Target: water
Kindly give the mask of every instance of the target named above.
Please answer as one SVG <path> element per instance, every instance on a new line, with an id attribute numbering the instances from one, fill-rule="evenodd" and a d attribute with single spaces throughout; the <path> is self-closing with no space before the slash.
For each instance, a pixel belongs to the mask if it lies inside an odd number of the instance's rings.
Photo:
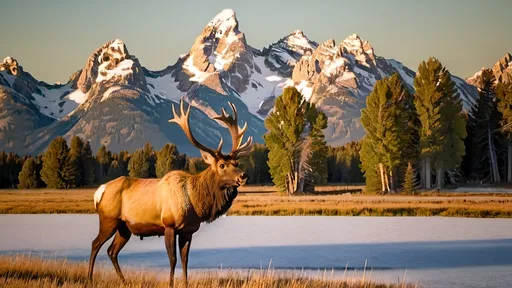
<path id="1" fill-rule="evenodd" d="M 318 216 L 230 216 L 221 218 L 210 224 L 204 224 L 193 238 L 189 260 L 190 270 L 215 268 L 254 269 L 267 268 L 301 270 L 313 276 L 341 277 L 346 276 L 361 277 L 366 263 L 367 278 L 371 270 L 371 280 L 393 282 L 402 281 L 405 274 L 407 282 L 419 283 L 423 287 L 512 287 L 512 219 L 487 219 L 424 217 L 340 217 Z M 97 235 L 98 227 L 97 215 L 0 215 L 0 253 L 38 253 L 80 261 L 88 261 L 91 242 Z M 138 266 L 168 269 L 169 263 L 162 237 L 145 238 L 142 242 L 138 237 L 132 237 L 119 256 L 121 267 Z M 102 248 L 98 257 L 98 261 L 111 265 L 106 253 L 110 240 Z"/>

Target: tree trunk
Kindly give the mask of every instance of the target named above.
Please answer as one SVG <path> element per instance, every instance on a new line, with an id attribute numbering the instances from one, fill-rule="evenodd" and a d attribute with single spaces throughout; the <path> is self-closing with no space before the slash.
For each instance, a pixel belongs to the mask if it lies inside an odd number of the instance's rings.
<path id="1" fill-rule="evenodd" d="M 425 189 L 431 189 L 431 162 L 430 157 L 427 157 L 425 160 Z"/>
<path id="2" fill-rule="evenodd" d="M 512 183 L 512 140 L 509 140 L 508 143 L 508 154 L 507 167 L 508 165 L 507 174 L 507 182 Z"/>
<path id="3" fill-rule="evenodd" d="M 497 159 L 496 152 L 494 144 L 494 140 L 492 136 L 492 133 L 490 125 L 488 127 L 488 137 L 489 153 L 489 157 L 491 168 L 492 180 L 495 184 L 501 182 L 497 163 Z"/>
<path id="4" fill-rule="evenodd" d="M 390 191 L 389 179 L 387 169 L 384 168 L 385 181 L 386 187 L 386 192 L 389 193 Z"/>
<path id="5" fill-rule="evenodd" d="M 379 163 L 379 166 L 381 178 L 382 192 L 384 193 L 386 190 L 385 178 L 384 167 L 383 163 Z"/>
<path id="6" fill-rule="evenodd" d="M 437 187 L 438 189 L 442 189 L 444 185 L 444 172 L 443 168 L 439 167 L 438 169 L 437 167 Z"/>
<path id="7" fill-rule="evenodd" d="M 425 167 L 426 163 L 425 159 L 423 159 L 421 160 L 420 171 L 420 189 L 424 189 L 426 186 L 426 180 L 425 174 L 426 176 L 426 171 Z"/>
<path id="8" fill-rule="evenodd" d="M 390 192 L 395 192 L 395 178 L 394 169 L 388 169 L 390 170 L 389 176 L 390 182 L 389 180 L 390 184 Z"/>

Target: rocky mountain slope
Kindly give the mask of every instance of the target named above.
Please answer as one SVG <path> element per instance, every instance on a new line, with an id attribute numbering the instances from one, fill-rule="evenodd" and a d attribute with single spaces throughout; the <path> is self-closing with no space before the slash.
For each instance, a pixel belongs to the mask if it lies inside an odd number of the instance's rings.
<path id="1" fill-rule="evenodd" d="M 496 81 L 508 82 L 512 81 L 512 56 L 510 53 L 506 53 L 506 55 L 495 63 L 490 69 L 491 69 L 495 77 Z M 484 67 L 472 76 L 467 78 L 466 82 L 474 86 L 479 87 L 481 83 L 479 81 L 479 77 L 485 67 Z"/>
<path id="2" fill-rule="evenodd" d="M 55 136 L 62 135 L 68 139 L 76 134 L 90 141 L 94 152 L 102 143 L 113 151 L 127 150 L 132 151 L 150 140 L 156 150 L 169 142 L 175 143 L 181 152 L 199 156 L 197 149 L 191 147 L 178 126 L 167 122 L 172 116 L 172 105 L 182 99 L 192 106 L 191 126 L 195 135 L 208 146 L 216 147 L 221 136 L 230 144 L 228 130 L 209 118 L 219 115 L 222 107 L 229 111 L 228 101 L 234 103 L 239 111 L 240 125 L 248 122 L 247 136 L 254 136 L 254 142 L 263 142 L 262 136 L 265 132 L 263 121 L 273 107 L 275 99 L 285 87 L 294 86 L 328 115 L 328 127 L 325 131 L 328 145 L 340 145 L 363 138 L 364 130 L 359 121 L 360 111 L 365 105 L 365 100 L 376 81 L 398 72 L 412 92 L 415 72 L 396 60 L 378 56 L 370 43 L 353 34 L 337 44 L 331 39 L 320 44 L 311 40 L 299 29 L 260 50 L 249 45 L 234 12 L 226 8 L 209 22 L 194 41 L 188 53 L 182 54 L 175 63 L 159 71 L 153 71 L 142 66 L 134 55 L 130 54 L 125 44 L 118 39 L 106 43 L 91 54 L 83 68 L 74 73 L 66 84 L 51 85 L 37 80 L 23 70 L 14 58 L 6 58 L 0 67 L 0 139 L 10 139 L 1 142 L 0 149 L 24 153 L 41 153 Z M 477 96 L 475 87 L 458 77 L 453 76 L 466 110 L 474 103 Z M 499 67 L 509 67 L 510 58 L 502 61 Z"/>

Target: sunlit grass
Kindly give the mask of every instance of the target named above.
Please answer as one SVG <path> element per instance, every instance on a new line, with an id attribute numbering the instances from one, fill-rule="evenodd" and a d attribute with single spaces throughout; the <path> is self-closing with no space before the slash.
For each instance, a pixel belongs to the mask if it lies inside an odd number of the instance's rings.
<path id="1" fill-rule="evenodd" d="M 327 276 L 315 278 L 298 275 L 290 272 L 279 273 L 272 269 L 262 269 L 264 270 L 241 271 L 234 270 L 229 272 L 222 271 L 194 272 L 189 273 L 189 288 L 210 287 L 253 288 L 301 288 L 305 287 L 318 288 L 336 288 L 340 287 L 349 288 L 420 287 L 409 283 L 390 284 L 374 283 L 371 279 L 371 273 L 365 273 L 359 278 L 352 278 L 346 277 L 334 279 Z M 92 287 L 87 278 L 87 262 L 71 262 L 63 260 L 42 260 L 41 258 L 25 256 L 0 256 L 0 287 Z M 120 282 L 112 269 L 104 269 L 98 264 L 95 269 L 94 282 L 94 287 L 114 288 L 123 287 L 168 287 L 168 273 L 147 269 L 133 269 L 123 268 L 127 283 Z M 185 287 L 180 275 L 177 274 L 175 287 Z"/>
<path id="2" fill-rule="evenodd" d="M 512 197 L 508 194 L 485 194 L 441 193 L 433 194 L 429 193 L 416 196 L 398 195 L 376 195 L 346 194 L 342 195 L 334 193 L 330 190 L 326 190 L 315 195 L 293 196 L 285 196 L 270 192 L 264 193 L 257 193 L 257 187 L 251 187 L 248 193 L 240 193 L 227 215 L 260 215 L 271 216 L 314 215 L 337 216 L 436 216 L 459 217 L 494 218 L 512 218 Z M 42 189 L 42 190 L 7 190 L 0 191 L 0 214 L 7 214 L 75 213 L 96 213 L 92 200 L 95 189 L 83 189 L 61 190 Z M 267 186 L 260 190 L 270 190 Z"/>

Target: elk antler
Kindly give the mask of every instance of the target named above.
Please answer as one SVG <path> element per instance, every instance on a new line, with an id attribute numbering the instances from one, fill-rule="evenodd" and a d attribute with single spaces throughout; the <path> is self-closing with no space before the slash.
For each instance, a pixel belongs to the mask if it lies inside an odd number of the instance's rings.
<path id="1" fill-rule="evenodd" d="M 240 129 L 237 123 L 238 120 L 236 108 L 231 102 L 227 102 L 231 107 L 233 111 L 233 117 L 227 114 L 224 108 L 221 109 L 222 115 L 214 118 L 215 119 L 224 122 L 229 130 L 232 140 L 232 149 L 230 154 L 235 158 L 243 156 L 247 154 L 250 150 L 252 142 L 252 136 L 249 137 L 245 143 L 241 146 L 243 136 L 247 129 L 247 123 Z M 221 147 L 222 143 L 218 146 Z"/>
<path id="2" fill-rule="evenodd" d="M 221 138 L 218 148 L 214 150 L 207 147 L 198 142 L 192 134 L 189 125 L 189 118 L 191 105 L 189 105 L 186 112 L 184 111 L 183 100 L 184 99 L 180 99 L 180 116 L 178 116 L 175 110 L 174 103 L 172 105 L 172 109 L 174 118 L 169 120 L 169 122 L 173 122 L 177 124 L 182 128 L 190 142 L 197 148 L 206 152 L 215 157 L 215 156 L 221 152 L 222 142 L 223 144 L 223 139 Z"/>

